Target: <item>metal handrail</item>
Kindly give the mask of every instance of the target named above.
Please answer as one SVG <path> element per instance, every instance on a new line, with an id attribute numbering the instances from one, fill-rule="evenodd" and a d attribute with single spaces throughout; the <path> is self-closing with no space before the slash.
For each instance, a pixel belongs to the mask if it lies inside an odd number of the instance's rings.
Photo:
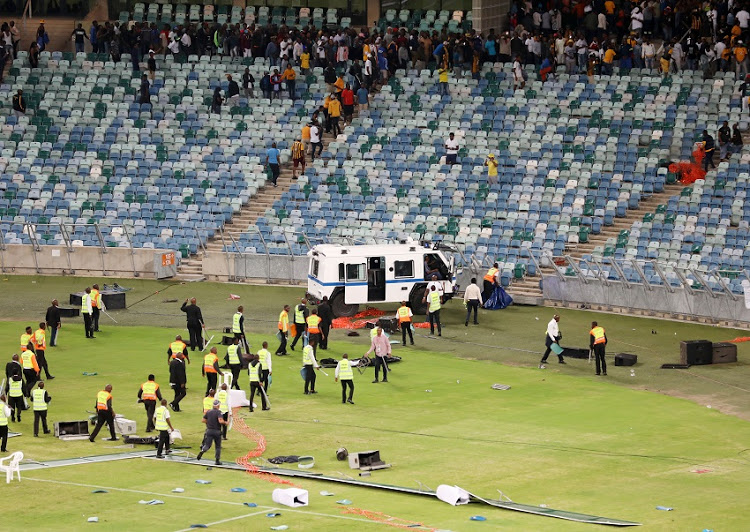
<path id="1" fill-rule="evenodd" d="M 599 279 L 605 286 L 609 286 L 610 282 L 608 278 L 604 274 L 602 265 L 596 258 L 592 256 L 590 261 L 596 266 L 597 270 L 596 272 Z"/>
<path id="2" fill-rule="evenodd" d="M 0 270 L 4 273 L 6 272 L 5 265 L 5 249 L 6 251 L 5 236 L 3 231 L 0 227 Z"/>
<path id="3" fill-rule="evenodd" d="M 653 287 L 646 277 L 645 274 L 642 269 L 638 264 L 636 260 L 631 259 L 631 263 L 634 267 L 638 273 L 646 287 L 649 291 L 653 291 Z"/>
<path id="4" fill-rule="evenodd" d="M 100 242 L 101 250 L 102 272 L 103 276 L 107 276 L 105 261 L 105 257 L 104 257 L 107 252 L 106 243 L 100 230 L 98 223 L 94 223 L 95 230 L 98 238 Z"/>
<path id="5" fill-rule="evenodd" d="M 674 289 L 671 285 L 668 279 L 656 261 L 650 261 L 657 273 L 664 283 L 665 286 L 670 293 L 674 293 Z"/>
<path id="6" fill-rule="evenodd" d="M 42 250 L 36 238 L 35 230 L 30 223 L 24 223 L 24 230 L 28 235 L 32 243 L 32 248 L 34 252 L 33 256 L 35 264 L 35 269 L 37 273 L 41 273 L 38 262 L 37 253 Z"/>
<path id="7" fill-rule="evenodd" d="M 229 279 L 230 265 L 230 261 L 229 257 L 230 251 L 227 251 L 226 240 L 225 241 L 224 231 L 223 227 L 219 227 L 219 233 L 222 243 L 222 253 L 224 254 L 227 265 L 227 275 Z"/>
<path id="8" fill-rule="evenodd" d="M 740 298 L 730 290 L 723 278 L 716 269 L 711 270 L 711 271 L 716 275 L 718 283 L 719 283 L 724 291 L 731 297 L 733 301 L 736 301 Z"/>
<path id="9" fill-rule="evenodd" d="M 566 281 L 565 277 L 559 270 L 557 266 L 554 261 L 554 256 L 548 250 L 543 253 L 547 256 L 547 257 L 550 262 L 550 263 L 558 278 L 560 280 L 564 282 Z"/>
<path id="10" fill-rule="evenodd" d="M 127 238 L 130 251 L 131 262 L 133 270 L 134 277 L 139 277 L 140 274 L 137 271 L 134 256 L 135 258 L 135 251 L 133 247 L 133 243 L 130 237 L 129 231 L 127 226 L 123 225 L 122 228 L 123 232 Z"/>
<path id="11" fill-rule="evenodd" d="M 687 291 L 689 295 L 694 295 L 694 289 L 692 288 L 692 284 L 684 275 L 682 271 L 678 268 L 674 268 L 675 274 L 679 277 L 682 284 Z"/>
<path id="12" fill-rule="evenodd" d="M 290 260 L 291 264 L 289 270 L 289 281 L 290 285 L 294 285 L 294 266 L 295 256 L 286 234 L 286 231 L 282 229 L 282 234 L 285 242 L 289 250 L 290 254 Z"/>
<path id="13" fill-rule="evenodd" d="M 565 255 L 563 256 L 570 266 L 576 271 L 578 278 L 582 280 L 584 284 L 588 284 L 589 283 L 589 279 L 585 278 L 587 277 L 582 274 L 582 272 L 579 267 L 573 260 L 569 255 Z"/>
<path id="14" fill-rule="evenodd" d="M 73 250 L 72 243 L 70 236 L 63 222 L 59 224 L 61 234 L 66 245 L 66 257 L 70 274 L 74 275 L 75 271 L 72 269 L 71 254 Z"/>
<path id="15" fill-rule="evenodd" d="M 709 294 L 712 298 L 716 298 L 717 296 L 713 290 L 708 284 L 701 274 L 700 274 L 698 270 L 694 268 L 689 268 L 689 271 L 698 279 L 702 286 Z"/>
<path id="16" fill-rule="evenodd" d="M 627 278 L 624 272 L 616 259 L 613 259 L 611 263 L 612 265 L 616 270 L 618 275 L 627 288 L 631 288 L 631 284 L 629 280 Z"/>

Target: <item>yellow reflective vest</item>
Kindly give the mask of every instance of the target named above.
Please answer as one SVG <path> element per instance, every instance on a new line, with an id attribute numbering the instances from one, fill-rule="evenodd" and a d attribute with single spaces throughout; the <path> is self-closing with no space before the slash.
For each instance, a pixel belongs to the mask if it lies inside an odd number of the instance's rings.
<path id="1" fill-rule="evenodd" d="M 32 391 L 33 411 L 45 411 L 48 409 L 45 400 L 45 390 L 37 388 Z"/>
<path id="2" fill-rule="evenodd" d="M 339 379 L 344 380 L 353 380 L 353 372 L 350 361 L 347 359 L 342 359 L 339 363 Z"/>
<path id="3" fill-rule="evenodd" d="M 155 413 L 155 421 L 154 426 L 156 430 L 161 431 L 165 431 L 169 429 L 169 426 L 167 422 L 168 410 L 166 406 L 160 406 Z"/>

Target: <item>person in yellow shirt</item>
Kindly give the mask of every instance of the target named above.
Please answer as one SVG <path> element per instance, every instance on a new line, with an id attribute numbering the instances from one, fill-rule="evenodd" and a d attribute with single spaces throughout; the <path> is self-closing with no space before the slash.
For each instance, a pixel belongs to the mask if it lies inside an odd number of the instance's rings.
<path id="1" fill-rule="evenodd" d="M 736 42 L 734 49 L 736 76 L 736 80 L 744 80 L 748 73 L 748 51 L 743 41 L 738 39 Z"/>
<path id="2" fill-rule="evenodd" d="M 606 15 L 609 17 L 614 15 L 616 6 L 614 1 L 612 0 L 606 0 L 604 4 Z M 609 26 L 609 22 L 608 20 L 608 24 Z"/>
<path id="3" fill-rule="evenodd" d="M 300 56 L 300 68 L 302 75 L 306 75 L 310 68 L 310 56 L 309 52 L 306 47 Z"/>
<path id="4" fill-rule="evenodd" d="M 614 61 L 617 54 L 612 47 L 607 47 L 604 53 L 602 64 L 602 74 L 611 76 L 613 73 Z"/>
<path id="5" fill-rule="evenodd" d="M 345 82 L 342 76 L 340 74 L 334 84 L 337 94 L 339 94 L 344 90 L 345 86 Z"/>
<path id="6" fill-rule="evenodd" d="M 444 95 L 449 95 L 448 75 L 448 71 L 447 67 L 443 66 L 438 70 L 439 80 L 439 94 Z"/>
<path id="7" fill-rule="evenodd" d="M 289 330 L 289 316 L 290 306 L 285 304 L 279 316 L 277 337 L 280 339 L 280 344 L 275 353 L 277 355 L 287 355 L 286 347 Z"/>
<path id="8" fill-rule="evenodd" d="M 296 78 L 297 75 L 291 64 L 288 64 L 286 68 L 281 77 L 282 80 L 286 82 L 286 86 L 288 90 L 290 99 L 295 100 L 295 96 Z"/>
<path id="9" fill-rule="evenodd" d="M 297 138 L 291 147 L 291 152 L 293 163 L 293 175 L 292 179 L 297 179 L 297 170 L 298 166 L 301 166 L 301 172 L 304 173 L 306 165 L 305 158 L 305 146 L 301 139 Z M 309 127 L 308 129 L 308 136 L 309 134 Z"/>
<path id="10" fill-rule="evenodd" d="M 495 154 L 489 154 L 485 160 L 484 164 L 488 169 L 488 181 L 490 184 L 494 184 L 498 182 L 498 163 L 494 155 Z"/>
<path id="11" fill-rule="evenodd" d="M 341 132 L 339 125 L 339 121 L 341 114 L 342 109 L 340 99 L 339 101 L 338 96 L 331 96 L 328 106 L 328 114 L 331 127 L 334 137 L 338 136 Z"/>

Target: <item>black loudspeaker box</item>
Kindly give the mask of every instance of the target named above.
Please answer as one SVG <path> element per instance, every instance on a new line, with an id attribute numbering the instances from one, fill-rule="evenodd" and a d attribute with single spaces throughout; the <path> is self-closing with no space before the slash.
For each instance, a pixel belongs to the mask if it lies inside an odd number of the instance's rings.
<path id="1" fill-rule="evenodd" d="M 619 353 L 615 355 L 615 366 L 634 366 L 637 362 L 637 355 L 633 354 L 623 353 Z"/>
<path id="2" fill-rule="evenodd" d="M 712 364 L 725 363 L 730 363 L 737 362 L 737 345 L 729 342 L 724 342 L 720 343 L 714 343 L 712 346 Z"/>
<path id="3" fill-rule="evenodd" d="M 691 365 L 707 365 L 712 363 L 713 353 L 713 343 L 707 340 L 695 340 L 691 341 L 682 341 L 680 344 L 681 363 Z"/>

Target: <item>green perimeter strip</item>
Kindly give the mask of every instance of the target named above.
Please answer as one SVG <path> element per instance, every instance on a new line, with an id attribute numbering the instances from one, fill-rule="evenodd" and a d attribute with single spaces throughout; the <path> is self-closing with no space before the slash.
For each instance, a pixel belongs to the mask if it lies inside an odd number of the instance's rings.
<path id="1" fill-rule="evenodd" d="M 135 458 L 146 457 L 150 455 L 155 455 L 155 450 L 148 451 L 136 451 L 103 455 L 95 455 L 91 456 L 61 459 L 42 462 L 31 460 L 24 460 L 19 467 L 23 471 L 39 470 L 60 467 L 95 463 L 121 460 Z"/>
<path id="2" fill-rule="evenodd" d="M 582 523 L 617 526 L 639 526 L 640 523 L 573 512 L 511 502 L 489 500 L 470 494 L 473 502 L 478 502 L 502 509 L 516 511 L 546 517 L 553 517 Z M 334 477 L 312 472 L 259 466 L 259 472 L 291 477 L 339 483 L 358 487 L 373 488 L 408 494 L 436 497 L 435 492 L 385 484 L 365 482 L 351 478 Z M 185 460 L 165 459 L 167 461 L 192 465 L 210 465 L 210 461 L 205 462 L 189 459 Z M 232 470 L 245 471 L 245 468 L 234 462 L 212 467 Z M 144 458 L 153 458 L 151 455 Z"/>

